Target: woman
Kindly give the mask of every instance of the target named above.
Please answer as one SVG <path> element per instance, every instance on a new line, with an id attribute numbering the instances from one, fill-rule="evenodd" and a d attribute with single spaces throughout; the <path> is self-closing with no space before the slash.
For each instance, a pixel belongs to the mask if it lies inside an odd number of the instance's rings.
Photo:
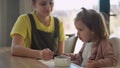
<path id="1" fill-rule="evenodd" d="M 28 57 L 39 58 L 45 60 L 49 60 L 54 57 L 53 56 L 53 55 L 58 54 L 63 54 L 64 52 L 64 42 L 65 38 L 64 33 L 63 23 L 52 16 L 51 17 L 51 13 L 53 9 L 54 4 L 53 0 L 32 0 L 32 6 L 34 7 L 35 11 L 34 11 L 29 14 L 24 14 L 20 16 L 19 17 L 14 25 L 10 35 L 12 38 L 12 45 L 11 50 L 12 48 L 12 54 L 18 56 L 23 56 Z"/>

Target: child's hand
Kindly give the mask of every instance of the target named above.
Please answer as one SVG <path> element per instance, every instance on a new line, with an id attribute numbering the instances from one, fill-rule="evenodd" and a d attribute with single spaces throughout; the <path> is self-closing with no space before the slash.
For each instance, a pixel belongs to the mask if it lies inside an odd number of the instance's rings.
<path id="1" fill-rule="evenodd" d="M 53 54 L 54 54 L 51 50 L 47 48 L 48 49 L 44 49 L 40 52 L 41 58 L 41 59 L 45 60 L 49 60 L 53 58 Z"/>
<path id="2" fill-rule="evenodd" d="M 87 64 L 87 68 L 96 68 L 95 61 L 93 60 L 89 60 Z"/>

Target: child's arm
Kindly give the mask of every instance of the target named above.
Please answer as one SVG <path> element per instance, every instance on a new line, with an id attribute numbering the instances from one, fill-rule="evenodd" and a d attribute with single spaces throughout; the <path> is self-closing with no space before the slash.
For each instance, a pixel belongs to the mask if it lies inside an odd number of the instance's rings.
<path id="1" fill-rule="evenodd" d="M 96 53 L 99 53 L 96 55 L 100 55 L 95 57 L 97 57 L 98 58 L 94 61 L 91 62 L 93 63 L 89 63 L 89 62 L 88 60 L 88 65 L 89 67 L 93 66 L 98 67 L 110 67 L 115 66 L 117 62 L 117 58 L 114 51 L 113 46 L 108 42 L 103 42 L 105 43 L 101 43 L 103 44 L 99 46 L 101 47 L 97 49 L 100 50 Z M 101 54 L 103 56 L 99 57 Z"/>

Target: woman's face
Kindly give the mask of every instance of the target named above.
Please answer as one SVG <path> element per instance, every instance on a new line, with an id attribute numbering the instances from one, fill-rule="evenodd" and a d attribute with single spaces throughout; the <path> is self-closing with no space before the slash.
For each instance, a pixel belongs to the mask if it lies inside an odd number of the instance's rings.
<path id="1" fill-rule="evenodd" d="M 80 20 L 76 22 L 75 25 L 76 28 L 78 32 L 77 32 L 79 39 L 80 39 L 84 42 L 94 41 L 93 40 L 94 32 L 93 32 Z"/>
<path id="2" fill-rule="evenodd" d="M 36 2 L 33 2 L 33 6 L 35 9 L 37 14 L 39 14 L 41 16 L 49 16 L 51 13 L 53 8 L 54 2 L 53 4 L 53 0 L 36 0 Z"/>

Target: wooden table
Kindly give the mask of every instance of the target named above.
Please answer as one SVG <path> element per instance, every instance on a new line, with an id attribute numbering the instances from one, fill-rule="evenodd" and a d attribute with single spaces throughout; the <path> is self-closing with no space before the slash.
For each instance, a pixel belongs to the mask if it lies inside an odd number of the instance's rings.
<path id="1" fill-rule="evenodd" d="M 72 63 L 71 63 L 70 67 L 58 67 L 52 66 L 52 67 L 43 63 L 43 62 L 37 60 L 32 58 L 28 58 L 22 57 L 12 56 L 10 52 L 10 47 L 0 47 L 0 68 L 83 68 L 79 66 Z"/>

